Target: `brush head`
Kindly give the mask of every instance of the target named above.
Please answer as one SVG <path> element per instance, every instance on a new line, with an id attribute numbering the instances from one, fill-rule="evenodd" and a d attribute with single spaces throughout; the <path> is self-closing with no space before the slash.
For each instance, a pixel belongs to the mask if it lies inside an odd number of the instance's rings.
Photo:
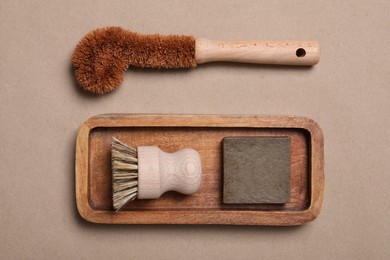
<path id="1" fill-rule="evenodd" d="M 113 200 L 113 208 L 117 211 L 124 207 L 127 203 L 133 200 L 137 197 L 138 189 L 138 168 L 137 149 L 127 145 L 115 138 L 113 138 L 111 150 L 112 178 Z"/>
<path id="2" fill-rule="evenodd" d="M 77 45 L 71 59 L 75 72 L 76 78 L 80 86 L 86 91 L 98 94 L 102 94 L 110 92 L 120 85 L 123 81 L 125 72 L 129 65 L 142 68 L 191 68 L 196 67 L 195 56 L 195 39 L 191 36 L 168 35 L 166 36 L 156 34 L 150 35 L 143 35 L 117 27 L 108 27 L 94 30 L 88 33 Z"/>

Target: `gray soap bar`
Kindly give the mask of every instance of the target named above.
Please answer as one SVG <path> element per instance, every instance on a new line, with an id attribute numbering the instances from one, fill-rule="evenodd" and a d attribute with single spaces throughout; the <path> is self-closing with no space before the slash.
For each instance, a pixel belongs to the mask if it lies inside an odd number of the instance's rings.
<path id="1" fill-rule="evenodd" d="M 291 142 L 289 137 L 227 137 L 223 139 L 223 168 L 224 172 L 223 203 L 286 203 L 290 201 L 290 144 Z"/>

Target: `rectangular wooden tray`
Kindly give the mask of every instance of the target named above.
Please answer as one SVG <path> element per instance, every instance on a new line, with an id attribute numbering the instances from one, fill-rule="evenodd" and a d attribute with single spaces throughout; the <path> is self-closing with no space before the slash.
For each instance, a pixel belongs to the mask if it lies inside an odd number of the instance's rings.
<path id="1" fill-rule="evenodd" d="M 307 118 L 293 117 L 226 116 L 216 115 L 133 115 L 116 114 L 112 115 L 102 115 L 90 118 L 82 124 L 78 132 L 76 150 L 76 197 L 78 211 L 83 218 L 90 222 L 114 224 L 223 224 L 246 225 L 299 225 L 314 220 L 320 212 L 323 195 L 324 176 L 323 137 L 321 130 L 315 122 Z M 115 212 L 112 207 L 110 149 L 113 136 L 132 146 L 155 145 L 167 152 L 173 152 L 186 147 L 194 148 L 200 153 L 202 161 L 202 183 L 198 192 L 190 196 L 182 195 L 175 192 L 166 192 L 161 198 L 154 200 L 136 200 L 126 206 L 123 211 Z M 289 136 L 291 140 L 291 202 L 284 204 L 222 204 L 223 175 L 222 170 L 222 139 L 228 136 Z"/>

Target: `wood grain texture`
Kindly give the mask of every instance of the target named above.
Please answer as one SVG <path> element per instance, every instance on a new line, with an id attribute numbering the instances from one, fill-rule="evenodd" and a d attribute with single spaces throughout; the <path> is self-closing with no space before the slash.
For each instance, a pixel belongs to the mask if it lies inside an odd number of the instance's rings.
<path id="1" fill-rule="evenodd" d="M 238 62 L 264 64 L 293 65 L 303 65 L 308 66 L 317 64 L 320 59 L 320 46 L 318 42 L 314 41 L 231 41 L 217 41 L 201 38 L 197 38 L 195 42 L 195 54 L 196 63 L 199 64 L 218 61 Z"/>
<path id="2" fill-rule="evenodd" d="M 197 192 L 200 186 L 202 175 L 201 159 L 199 154 L 196 150 L 189 148 L 182 149 L 173 153 L 167 153 L 163 151 L 156 146 L 137 146 L 138 154 L 138 190 L 137 199 L 157 199 L 164 193 L 168 191 L 176 191 L 182 194 L 187 194 L 187 195 Z"/>
<path id="3" fill-rule="evenodd" d="M 213 115 L 103 115 L 91 118 L 82 124 L 78 133 L 76 149 L 76 195 L 77 205 L 80 215 L 87 220 L 96 223 L 125 224 L 226 224 L 249 225 L 300 225 L 315 219 L 320 212 L 322 202 L 324 177 L 323 168 L 323 138 L 321 130 L 315 122 L 309 119 L 296 117 L 221 116 Z M 112 135 L 133 146 L 156 145 L 168 153 L 190 146 L 199 152 L 202 160 L 202 183 L 198 192 L 189 197 L 175 192 L 167 192 L 158 200 L 137 200 L 126 206 L 122 212 L 114 212 L 112 208 L 111 192 L 110 147 Z M 291 201 L 283 205 L 267 204 L 239 204 L 230 205 L 222 203 L 222 153 L 221 140 L 227 136 L 288 136 L 291 140 Z"/>

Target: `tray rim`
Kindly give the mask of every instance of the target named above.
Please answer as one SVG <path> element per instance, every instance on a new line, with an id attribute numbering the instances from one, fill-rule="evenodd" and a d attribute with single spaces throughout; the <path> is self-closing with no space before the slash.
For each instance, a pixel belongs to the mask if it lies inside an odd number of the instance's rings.
<path id="1" fill-rule="evenodd" d="M 324 143 L 322 131 L 316 122 L 306 117 L 286 116 L 233 115 L 200 115 L 178 114 L 104 114 L 91 117 L 82 123 L 78 131 L 76 145 L 75 172 L 75 188 L 77 209 L 81 217 L 90 222 L 105 224 L 219 224 L 242 225 L 264 225 L 281 226 L 300 225 L 314 220 L 320 213 L 323 199 L 324 185 Z M 310 153 L 310 191 L 310 202 L 308 208 L 298 211 L 280 211 L 226 210 L 182 210 L 187 213 L 183 216 L 176 210 L 145 211 L 141 210 L 116 212 L 103 210 L 96 210 L 90 207 L 88 197 L 89 139 L 92 130 L 98 127 L 200 127 L 206 128 L 211 127 L 216 128 L 220 127 L 237 128 L 286 128 L 306 130 L 310 137 L 309 149 Z"/>

